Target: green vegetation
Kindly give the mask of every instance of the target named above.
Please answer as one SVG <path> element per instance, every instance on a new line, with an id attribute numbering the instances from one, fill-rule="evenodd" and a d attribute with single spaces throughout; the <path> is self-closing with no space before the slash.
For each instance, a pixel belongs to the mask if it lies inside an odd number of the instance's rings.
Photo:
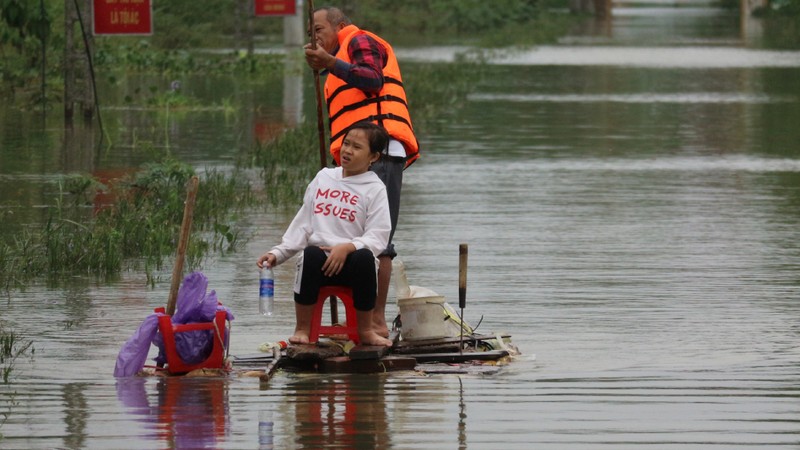
<path id="1" fill-rule="evenodd" d="M 86 275 L 110 278 L 116 276 L 126 267 L 134 269 L 143 267 L 151 284 L 156 283 L 156 272 L 162 270 L 165 259 L 174 255 L 184 208 L 187 182 L 195 173 L 192 167 L 170 160 L 148 166 L 132 179 L 122 181 L 115 187 L 102 186 L 90 178 L 79 176 L 68 177 L 60 182 L 60 193 L 43 228 L 24 232 L 9 243 L 0 243 L 0 288 L 7 290 L 23 286 L 33 279 L 43 277 L 52 281 L 77 275 Z M 186 257 L 188 267 L 197 267 L 208 253 L 234 251 L 241 242 L 241 231 L 234 226 L 239 212 L 256 203 L 248 182 L 236 174 L 228 176 L 212 171 L 201 177 L 194 214 L 193 226 Z M 98 188 L 114 194 L 116 201 L 96 212 L 86 206 L 88 198 L 94 195 Z"/>
<path id="2" fill-rule="evenodd" d="M 24 338 L 13 330 L 8 330 L 3 327 L 3 323 L 0 321 L 0 376 L 2 379 L 2 385 L 11 385 L 13 372 L 17 359 L 24 357 L 33 357 L 35 350 L 32 342 Z M 5 391 L 3 398 L 8 407 L 3 409 L 0 413 L 0 430 L 8 419 L 13 408 L 18 407 L 20 403 L 16 398 L 16 392 Z M 0 441 L 3 441 L 3 435 L 0 431 Z"/>
<path id="3" fill-rule="evenodd" d="M 22 95 L 26 101 L 38 102 L 42 100 L 37 97 L 41 92 L 38 88 L 42 82 L 41 66 L 44 56 L 43 49 L 50 53 L 54 53 L 59 45 L 63 54 L 63 32 L 60 38 L 53 38 L 53 18 L 58 12 L 50 9 L 40 10 L 38 2 L 19 0 L 0 0 L 0 57 L 4 61 L 0 66 L 0 98 L 14 99 L 16 95 Z M 54 64 L 47 67 L 46 78 L 57 76 L 60 65 Z"/>
<path id="4" fill-rule="evenodd" d="M 774 0 L 769 3 L 769 7 L 757 13 L 765 21 L 764 33 L 764 43 L 768 48 L 791 49 L 796 49 L 800 48 L 800 0 Z"/>
<path id="5" fill-rule="evenodd" d="M 490 2 L 479 0 L 411 0 L 400 2 L 389 0 L 344 0 L 332 3 L 339 6 L 360 26 L 375 32 L 385 37 L 396 46 L 405 45 L 457 44 L 490 47 L 528 46 L 536 44 L 553 42 L 565 33 L 568 22 L 566 14 L 551 12 L 555 8 L 566 10 L 568 2 L 556 0 L 494 0 Z"/>
<path id="6" fill-rule="evenodd" d="M 176 74 L 198 73 L 207 74 L 235 74 L 239 76 L 263 76 L 265 72 L 279 73 L 283 66 L 281 57 L 273 55 L 250 55 L 235 51 L 217 53 L 185 50 L 187 49 L 163 48 L 154 46 L 150 39 L 126 37 L 106 37 L 96 43 L 95 62 L 97 69 L 104 72 L 145 73 L 156 73 L 168 76 Z"/>
<path id="7" fill-rule="evenodd" d="M 256 75 L 280 68 L 280 57 L 244 55 L 235 50 L 242 45 L 236 30 L 244 29 L 246 18 L 242 15 L 236 16 L 236 5 L 243 3 L 237 0 L 206 0 L 201 8 L 194 2 L 183 0 L 173 0 L 168 2 L 153 2 L 154 30 L 170 30 L 156 33 L 151 36 L 106 36 L 96 39 L 91 36 L 91 23 L 83 23 L 87 38 L 94 43 L 93 60 L 96 72 L 104 74 L 146 72 L 167 75 L 181 73 L 227 73 L 241 75 Z M 25 108 L 42 104 L 42 93 L 47 96 L 47 104 L 57 104 L 62 98 L 65 45 L 65 9 L 63 0 L 45 0 L 43 11 L 38 1 L 20 0 L 0 0 L 0 56 L 4 60 L 0 67 L 0 98 Z M 266 21 L 253 21 L 253 32 L 282 39 L 282 22 L 278 20 Z M 90 12 L 91 0 L 75 1 L 84 13 Z M 231 48 L 235 51 L 213 54 L 202 50 L 209 48 Z M 83 49 L 80 28 L 75 28 L 78 50 Z"/>
<path id="8" fill-rule="evenodd" d="M 13 330 L 6 330 L 0 322 L 0 376 L 2 379 L 2 384 L 7 385 L 11 383 L 11 376 L 17 359 L 26 355 L 33 356 L 35 350 L 31 341 L 25 339 Z"/>
<path id="9" fill-rule="evenodd" d="M 186 183 L 195 170 L 156 152 L 152 158 L 161 162 L 146 166 L 133 178 L 106 187 L 87 175 L 68 175 L 59 181 L 57 194 L 42 226 L 18 234 L 9 242 L 0 242 L 0 291 L 20 288 L 37 278 L 54 283 L 75 276 L 114 278 L 125 270 L 144 269 L 151 285 L 155 283 L 166 259 L 173 256 L 183 211 Z M 252 80 L 282 73 L 282 57 L 251 55 L 241 51 L 213 53 L 188 49 L 232 46 L 245 17 L 237 13 L 235 0 L 212 0 L 201 9 L 189 0 L 154 2 L 155 30 L 171 30 L 148 37 L 106 37 L 95 40 L 94 68 L 112 84 L 132 73 L 174 75 L 190 73 L 227 74 Z M 188 267 L 196 268 L 209 253 L 235 251 L 245 238 L 235 224 L 240 212 L 263 201 L 274 209 L 295 210 L 307 184 L 319 168 L 319 145 L 316 123 L 311 121 L 264 144 L 254 143 L 239 151 L 238 170 L 259 169 L 263 180 L 264 196 L 260 198 L 240 173 L 225 175 L 211 171 L 202 176 L 187 255 Z M 496 45 L 532 43 L 554 38 L 558 25 L 540 1 L 505 1 L 490 6 L 477 0 L 408 1 L 401 6 L 392 1 L 342 1 L 340 5 L 360 25 L 384 34 L 397 45 L 427 42 Z M 11 56 L 0 68 L 0 96 L 30 102 L 37 102 L 39 67 L 46 56 L 48 85 L 59 81 L 64 45 L 64 2 L 47 0 L 44 12 L 35 3 L 18 0 L 0 0 L 0 51 Z M 417 133 L 425 135 L 460 107 L 483 73 L 479 56 L 456 64 L 409 64 L 403 67 Z M 122 101 L 163 111 L 200 109 L 208 105 L 175 89 L 156 88 L 129 93 Z M 263 43 L 279 43 L 282 38 L 282 19 L 254 19 L 253 35 Z M 89 207 L 97 191 L 113 194 L 115 203 L 99 209 Z M 407 26 L 411 32 L 396 33 Z M 41 54 L 43 41 L 47 55 Z"/>
<path id="10" fill-rule="evenodd" d="M 254 18 L 245 10 L 247 2 L 239 0 L 205 0 L 201 8 L 192 0 L 172 0 L 168 2 L 153 2 L 154 32 L 152 36 L 105 36 L 93 39 L 95 72 L 104 74 L 145 72 L 162 74 L 205 73 L 228 73 L 240 76 L 263 76 L 267 71 L 281 71 L 281 56 L 243 53 L 242 48 L 281 45 L 283 37 L 283 20 L 279 18 Z M 384 0 L 342 0 L 328 3 L 340 6 L 361 26 L 384 35 L 396 46 L 419 45 L 467 44 L 491 47 L 524 46 L 553 41 L 564 33 L 569 22 L 567 14 L 551 12 L 556 8 L 566 11 L 566 0 L 500 0 L 489 2 L 478 0 L 411 0 L 403 2 Z M 0 0 L 0 54 L 5 62 L 0 67 L 0 98 L 9 99 L 24 107 L 41 104 L 43 92 L 51 106 L 59 101 L 63 87 L 64 48 L 65 44 L 64 0 L 44 0 L 44 11 L 38 2 L 23 0 Z M 79 8 L 88 10 L 91 4 L 88 0 L 78 0 Z M 208 49 L 230 49 L 226 52 L 212 53 Z M 84 22 L 85 31 L 91 34 L 91 24 Z"/>
<path id="11" fill-rule="evenodd" d="M 241 76 L 259 76 L 268 71 L 280 71 L 281 57 L 243 53 L 243 48 L 281 45 L 283 20 L 279 18 L 252 17 L 243 0 L 205 0 L 200 8 L 193 0 L 172 0 L 168 2 L 153 2 L 154 32 L 152 36 L 105 36 L 94 40 L 94 59 L 97 72 L 108 73 L 156 72 L 161 74 L 198 73 L 229 73 Z M 552 42 L 565 33 L 572 20 L 567 13 L 567 0 L 411 0 L 400 2 L 389 0 L 339 0 L 315 5 L 333 4 L 341 7 L 358 25 L 381 34 L 396 46 L 465 44 L 492 48 L 531 45 Z M 0 67 L 0 98 L 16 100 L 22 106 L 40 104 L 43 92 L 50 105 L 60 100 L 65 40 L 63 0 L 45 0 L 43 10 L 38 2 L 23 0 L 0 0 L 0 54 L 4 62 Z M 765 39 L 767 47 L 784 48 L 800 48 L 800 0 L 774 0 L 762 14 L 766 18 Z M 78 0 L 77 5 L 88 10 L 91 4 L 88 0 Z M 221 53 L 209 53 L 207 49 L 231 49 Z"/>
<path id="12" fill-rule="evenodd" d="M 0 243 L 0 290 L 7 291 L 25 286 L 32 280 L 41 278 L 54 282 L 76 275 L 111 278 L 126 270 L 144 269 L 152 286 L 167 257 L 173 256 L 182 215 L 186 181 L 194 174 L 194 170 L 155 151 L 151 157 L 162 162 L 147 166 L 133 179 L 105 187 L 86 175 L 66 176 L 58 184 L 58 195 L 49 209 L 43 226 L 16 235 L 11 242 Z M 201 180 L 187 260 L 190 267 L 197 267 L 209 252 L 233 252 L 243 239 L 242 232 L 235 227 L 237 213 L 263 200 L 274 209 L 295 210 L 308 182 L 319 169 L 319 145 L 316 123 L 311 122 L 283 133 L 267 144 L 254 143 L 239 152 L 239 170 L 260 169 L 265 195 L 259 198 L 239 174 L 227 175 L 210 172 Z M 280 57 L 253 57 L 241 54 L 200 54 L 181 49 L 165 48 L 169 43 L 152 39 L 121 37 L 106 39 L 96 48 L 95 62 L 111 83 L 131 72 L 176 74 L 197 72 L 207 74 L 232 72 L 245 78 L 253 74 L 264 77 L 263 71 L 278 74 L 282 67 Z M 459 107 L 483 73 L 480 62 L 466 59 L 457 65 L 410 64 L 403 68 L 416 128 L 421 135 L 429 131 Z M 126 104 L 139 104 L 159 110 L 203 108 L 202 101 L 183 95 L 179 89 L 151 89 L 151 92 L 135 92 L 123 99 Z M 98 211 L 88 207 L 97 191 L 112 193 L 116 202 Z M 415 2 L 411 10 L 417 14 L 430 14 L 425 2 Z M 475 24 L 464 18 L 458 22 L 472 24 L 454 28 L 450 31 L 458 35 Z M 180 20 L 158 6 L 155 13 L 167 16 L 163 20 Z M 364 2 L 358 12 L 382 6 Z M 208 26 L 184 27 L 210 33 Z M 457 15 L 465 17 L 474 10 L 462 9 Z M 443 8 L 446 2 L 432 2 L 432 8 Z M 526 9 L 528 19 L 534 11 Z M 534 2 L 524 2 L 528 9 Z M 440 26 L 430 21 L 427 26 Z M 0 0 L 17 4 L 15 0 Z"/>
<path id="13" fill-rule="evenodd" d="M 262 145 L 258 144 L 240 156 L 239 165 L 246 167 L 256 167 L 260 169 L 267 203 L 272 206 L 285 211 L 292 210 L 296 208 L 305 190 L 306 185 L 320 168 L 319 143 L 316 123 L 307 123 L 293 129 L 288 129 L 275 139 Z M 330 156 L 326 148 L 326 158 L 330 162 Z"/>
<path id="14" fill-rule="evenodd" d="M 112 279 L 125 270 L 144 270 L 152 286 L 165 261 L 174 254 L 183 208 L 186 181 L 195 173 L 193 169 L 171 159 L 168 152 L 153 151 L 150 157 L 162 162 L 145 167 L 134 177 L 106 187 L 88 175 L 65 176 L 58 183 L 58 193 L 48 211 L 42 227 L 29 229 L 15 236 L 11 242 L 0 243 L 0 291 L 22 288 L 36 278 L 54 282 L 78 275 Z M 205 173 L 201 180 L 187 260 L 191 267 L 198 267 L 208 254 L 235 251 L 245 238 L 236 224 L 239 212 L 264 202 L 276 210 L 290 211 L 296 208 L 307 184 L 319 168 L 319 144 L 316 122 L 309 122 L 294 129 L 287 130 L 266 144 L 254 143 L 239 151 L 237 164 L 239 172 L 227 175 L 211 171 Z M 483 72 L 480 64 L 465 61 L 459 65 L 409 64 L 404 70 L 410 98 L 425 98 L 425 102 L 411 103 L 417 130 L 430 130 L 461 106 Z M 241 174 L 251 168 L 260 169 L 264 196 L 259 196 Z M 97 191 L 113 195 L 115 202 L 100 209 L 91 208 Z M 169 106 L 176 93 L 163 93 L 163 104 Z"/>

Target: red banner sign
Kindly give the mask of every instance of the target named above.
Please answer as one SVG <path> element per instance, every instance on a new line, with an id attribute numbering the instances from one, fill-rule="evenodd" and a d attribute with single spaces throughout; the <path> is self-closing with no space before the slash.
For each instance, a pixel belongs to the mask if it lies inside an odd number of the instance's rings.
<path id="1" fill-rule="evenodd" d="M 110 34 L 152 34 L 152 7 L 151 0 L 93 0 L 93 22 L 95 35 Z"/>
<path id="2" fill-rule="evenodd" d="M 296 14 L 296 0 L 255 0 L 255 16 L 271 16 L 294 15 Z"/>

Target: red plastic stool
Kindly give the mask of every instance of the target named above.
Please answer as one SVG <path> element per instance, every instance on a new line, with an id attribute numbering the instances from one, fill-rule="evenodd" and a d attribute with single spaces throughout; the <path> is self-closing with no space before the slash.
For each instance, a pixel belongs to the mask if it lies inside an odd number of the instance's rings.
<path id="1" fill-rule="evenodd" d="M 169 315 L 158 316 L 159 329 L 162 334 L 163 338 L 167 364 L 167 369 L 170 374 L 179 374 L 186 373 L 199 368 L 222 368 L 224 363 L 224 354 L 225 346 L 223 341 L 226 330 L 225 324 L 227 316 L 226 312 L 217 310 L 214 321 L 210 322 L 183 324 L 173 324 Z M 175 341 L 175 333 L 194 331 L 198 330 L 212 330 L 214 336 L 211 354 L 205 360 L 195 364 L 186 364 L 177 352 Z M 155 309 L 156 313 L 165 313 L 165 308 L 161 307 Z"/>
<path id="2" fill-rule="evenodd" d="M 316 343 L 321 335 L 337 335 L 346 334 L 348 338 L 357 344 L 359 343 L 358 326 L 356 312 L 353 301 L 351 288 L 343 286 L 323 286 L 320 290 L 317 301 L 314 308 L 311 320 L 311 327 L 309 337 L 309 343 Z M 346 325 L 331 324 L 326 326 L 321 324 L 325 300 L 330 297 L 335 297 L 339 298 L 345 307 L 346 315 Z"/>

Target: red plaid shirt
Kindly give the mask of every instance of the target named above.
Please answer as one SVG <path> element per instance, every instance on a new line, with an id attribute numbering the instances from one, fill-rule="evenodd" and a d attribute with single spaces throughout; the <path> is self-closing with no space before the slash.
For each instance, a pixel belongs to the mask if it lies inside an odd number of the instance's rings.
<path id="1" fill-rule="evenodd" d="M 331 72 L 348 84 L 358 88 L 368 95 L 378 93 L 383 86 L 383 68 L 386 64 L 387 56 L 384 46 L 371 37 L 363 34 L 352 38 L 348 46 L 348 54 L 352 63 L 348 63 L 338 58 Z M 338 48 L 334 53 L 338 52 Z"/>

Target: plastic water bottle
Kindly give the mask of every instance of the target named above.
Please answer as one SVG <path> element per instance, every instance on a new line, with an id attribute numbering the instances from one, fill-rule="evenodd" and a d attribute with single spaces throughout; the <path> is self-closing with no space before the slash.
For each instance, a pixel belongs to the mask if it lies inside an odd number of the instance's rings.
<path id="1" fill-rule="evenodd" d="M 260 276 L 259 303 L 259 312 L 263 315 L 270 316 L 273 314 L 274 298 L 274 281 L 273 268 L 261 267 Z"/>
<path id="2" fill-rule="evenodd" d="M 273 430 L 274 426 L 271 413 L 264 411 L 259 411 L 259 417 L 258 428 L 259 450 L 274 450 Z"/>

